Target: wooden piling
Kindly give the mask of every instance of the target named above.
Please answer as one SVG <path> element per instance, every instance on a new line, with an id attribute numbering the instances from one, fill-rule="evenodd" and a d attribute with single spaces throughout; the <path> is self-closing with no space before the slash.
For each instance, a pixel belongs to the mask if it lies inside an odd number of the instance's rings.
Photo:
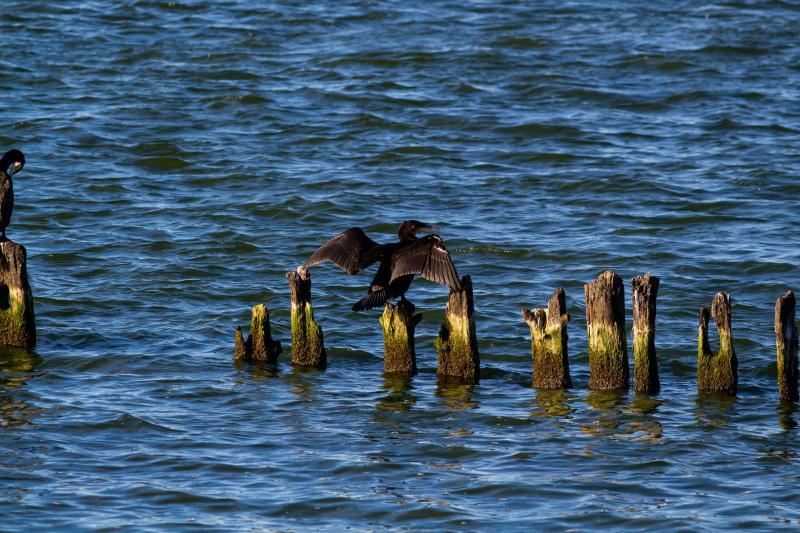
<path id="1" fill-rule="evenodd" d="M 793 293 L 790 289 L 783 297 L 777 297 L 774 315 L 774 324 L 776 337 L 777 353 L 778 381 L 779 396 L 781 400 L 798 401 L 798 333 L 795 321 L 796 301 Z"/>
<path id="2" fill-rule="evenodd" d="M 713 299 L 711 313 L 705 308 L 700 308 L 700 323 L 698 337 L 698 370 L 697 377 L 698 391 L 721 391 L 736 395 L 738 380 L 738 361 L 732 344 L 731 327 L 731 303 L 730 296 L 723 292 L 718 292 Z M 708 327 L 710 316 L 713 316 L 718 331 L 720 342 L 720 350 L 715 354 L 711 350 L 708 338 Z"/>
<path id="3" fill-rule="evenodd" d="M 445 319 L 441 327 L 439 336 L 435 342 L 435 346 L 438 353 L 438 374 L 475 382 L 479 381 L 480 369 L 480 364 L 474 316 L 474 306 L 472 282 L 470 276 L 466 275 L 461 280 L 461 290 L 451 290 L 445 314 Z"/>
<path id="4" fill-rule="evenodd" d="M 244 338 L 240 327 L 237 325 L 234 335 L 234 352 L 233 357 L 234 361 L 243 361 L 245 362 L 249 360 L 249 356 L 248 351 L 247 342 Z"/>
<path id="5" fill-rule="evenodd" d="M 275 364 L 281 351 L 281 343 L 272 339 L 269 317 L 269 312 L 265 305 L 259 304 L 252 308 L 250 330 L 247 340 L 244 340 L 241 330 L 238 326 L 235 333 L 234 361 L 261 362 Z"/>
<path id="6" fill-rule="evenodd" d="M 291 363 L 296 366 L 324 368 L 327 362 L 327 356 L 324 346 L 323 333 L 321 327 L 314 321 L 311 300 L 311 281 L 310 274 L 307 269 L 300 267 L 297 272 L 288 272 L 286 276 L 289 282 L 291 303 L 291 324 L 292 352 Z"/>
<path id="7" fill-rule="evenodd" d="M 585 284 L 586 313 L 590 371 L 589 390 L 610 390 L 627 389 L 629 385 L 629 373 L 625 326 L 624 286 L 621 278 L 612 271 L 606 271 L 598 276 L 595 281 Z"/>
<path id="8" fill-rule="evenodd" d="M 632 333 L 634 368 L 634 391 L 642 393 L 659 393 L 660 385 L 655 345 L 655 338 L 656 300 L 660 282 L 659 278 L 648 273 L 643 276 L 637 276 L 632 279 L 633 325 Z"/>
<path id="9" fill-rule="evenodd" d="M 569 371 L 567 326 L 570 316 L 566 313 L 565 294 L 564 289 L 560 288 L 553 293 L 548 303 L 548 309 L 536 308 L 532 311 L 523 308 L 521 315 L 530 328 L 532 348 L 533 375 L 533 387 L 540 389 L 558 389 L 571 387 L 571 380 Z"/>
<path id="10" fill-rule="evenodd" d="M 0 345 L 11 346 L 29 349 L 35 348 L 36 342 L 36 332 L 33 295 L 29 284 L 27 272 L 27 254 L 24 246 L 9 240 L 0 242 Z"/>
<path id="11" fill-rule="evenodd" d="M 387 303 L 381 316 L 379 322 L 383 330 L 384 342 L 384 373 L 397 373 L 416 374 L 417 372 L 414 337 L 415 328 L 422 318 L 422 314 L 414 314 L 415 306 L 407 300 L 402 300 L 396 305 Z"/>

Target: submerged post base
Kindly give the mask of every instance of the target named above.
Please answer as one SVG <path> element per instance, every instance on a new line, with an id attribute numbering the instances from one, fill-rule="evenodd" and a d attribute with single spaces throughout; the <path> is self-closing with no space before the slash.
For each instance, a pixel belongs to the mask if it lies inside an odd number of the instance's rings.
<path id="1" fill-rule="evenodd" d="M 384 373 L 397 373 L 416 374 L 417 370 L 414 337 L 415 328 L 422 318 L 421 314 L 414 314 L 415 306 L 407 300 L 401 300 L 397 305 L 386 304 L 383 315 L 378 319 L 383 330 L 384 340 Z"/>
<path id="2" fill-rule="evenodd" d="M 33 296 L 28 279 L 26 264 L 27 256 L 25 246 L 12 241 L 7 240 L 0 242 L 0 345 L 12 346 L 29 349 L 34 348 L 36 344 L 36 333 Z"/>
<path id="3" fill-rule="evenodd" d="M 271 364 L 275 364 L 281 351 L 281 343 L 272 339 L 269 317 L 269 312 L 265 305 L 259 304 L 252 308 L 251 326 L 247 340 L 244 339 L 241 329 L 237 327 L 235 335 L 234 361 L 263 362 Z"/>

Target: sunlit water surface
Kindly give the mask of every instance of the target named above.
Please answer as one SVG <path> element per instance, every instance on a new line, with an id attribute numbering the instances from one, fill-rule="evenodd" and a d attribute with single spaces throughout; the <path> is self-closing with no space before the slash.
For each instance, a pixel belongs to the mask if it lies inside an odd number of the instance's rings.
<path id="1" fill-rule="evenodd" d="M 773 314 L 774 299 L 798 284 L 798 221 L 800 130 L 800 8 L 796 2 L 565 2 L 506 2 L 268 3 L 232 0 L 78 2 L 6 1 L 0 31 L 0 148 L 23 148 L 29 163 L 16 179 L 16 206 L 9 236 L 27 246 L 40 338 L 35 355 L 6 351 L 0 357 L 0 507 L 2 531 L 93 530 L 97 531 L 617 529 L 798 529 L 800 523 L 798 411 L 777 399 Z M 482 371 L 478 386 L 437 383 L 434 346 L 448 291 L 419 280 L 408 294 L 425 315 L 416 337 L 421 374 L 407 380 L 383 376 L 379 312 L 351 313 L 369 279 L 321 266 L 313 273 L 315 313 L 325 332 L 330 364 L 325 372 L 292 369 L 285 354 L 277 368 L 233 365 L 233 327 L 248 322 L 250 306 L 264 302 L 272 309 L 273 333 L 288 348 L 288 291 L 284 276 L 330 236 L 355 224 L 385 242 L 406 217 L 438 224 L 461 273 L 474 277 Z M 654 397 L 589 391 L 582 284 L 611 267 L 627 280 L 648 270 L 661 277 L 657 339 L 664 391 Z M 732 293 L 733 333 L 740 362 L 740 393 L 736 398 L 697 395 L 695 381 L 697 311 L 720 289 Z M 557 286 L 567 292 L 573 389 L 551 393 L 531 389 L 529 332 L 518 310 L 544 304 Z"/>

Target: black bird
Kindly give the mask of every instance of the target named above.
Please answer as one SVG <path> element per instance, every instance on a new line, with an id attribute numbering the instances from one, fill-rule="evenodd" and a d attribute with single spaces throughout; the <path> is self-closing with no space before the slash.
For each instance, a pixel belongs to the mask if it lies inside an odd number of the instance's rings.
<path id="1" fill-rule="evenodd" d="M 359 311 L 381 306 L 390 299 L 400 297 L 403 301 L 416 273 L 427 279 L 445 285 L 454 290 L 459 290 L 461 286 L 455 266 L 440 236 L 432 234 L 418 239 L 416 233 L 425 230 L 438 232 L 438 228 L 423 223 L 416 220 L 407 220 L 401 224 L 397 232 L 400 241 L 396 243 L 379 244 L 370 239 L 359 227 L 351 228 L 326 242 L 311 256 L 303 267 L 308 268 L 326 261 L 331 261 L 352 276 L 380 260 L 380 265 L 365 296 L 353 305 L 352 310 Z"/>
<path id="2" fill-rule="evenodd" d="M 11 178 L 15 174 L 23 169 L 25 162 L 25 158 L 22 152 L 16 149 L 12 149 L 5 153 L 0 160 L 0 230 L 2 230 L 2 240 L 7 240 L 5 233 L 6 229 L 10 222 L 14 204 L 13 184 Z"/>

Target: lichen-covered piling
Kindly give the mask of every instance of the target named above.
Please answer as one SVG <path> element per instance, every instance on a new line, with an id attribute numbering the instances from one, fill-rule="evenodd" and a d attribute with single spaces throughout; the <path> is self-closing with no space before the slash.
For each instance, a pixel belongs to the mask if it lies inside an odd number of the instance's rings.
<path id="1" fill-rule="evenodd" d="M 533 374 L 533 387 L 540 389 L 558 389 L 571 387 L 568 358 L 568 345 L 567 324 L 571 317 L 566 313 L 565 294 L 563 289 L 559 287 L 553 294 L 548 303 L 548 309 L 536 308 L 532 311 L 523 308 L 522 317 L 530 327 L 532 346 Z"/>
<path id="2" fill-rule="evenodd" d="M 660 282 L 659 278 L 648 273 L 643 276 L 637 276 L 632 279 L 633 325 L 632 333 L 634 368 L 634 390 L 637 392 L 654 394 L 660 391 L 660 384 L 655 345 L 655 338 L 656 300 Z"/>
<path id="3" fill-rule="evenodd" d="M 698 391 L 721 391 L 736 395 L 738 380 L 738 361 L 732 344 L 731 327 L 731 303 L 730 296 L 723 292 L 718 292 L 713 299 L 711 312 L 719 334 L 720 348 L 716 355 L 711 351 L 708 338 L 709 311 L 705 308 L 700 308 L 700 323 L 698 337 L 698 364 L 697 377 Z"/>
<path id="4" fill-rule="evenodd" d="M 586 313 L 590 371 L 589 390 L 608 390 L 627 389 L 629 385 L 629 373 L 625 324 L 624 286 L 621 278 L 612 271 L 606 271 L 598 276 L 595 281 L 585 284 Z"/>
<path id="5" fill-rule="evenodd" d="M 291 325 L 292 351 L 291 364 L 298 366 L 321 368 L 325 367 L 327 362 L 327 356 L 324 346 L 322 329 L 314 320 L 311 302 L 311 278 L 307 269 L 300 267 L 297 272 L 288 272 L 286 276 L 289 282 L 291 303 Z"/>
<path id="6" fill-rule="evenodd" d="M 29 349 L 34 348 L 36 343 L 36 332 L 33 297 L 28 278 L 26 264 L 27 254 L 24 246 L 9 240 L 0 242 L 0 345 L 12 346 Z"/>
<path id="7" fill-rule="evenodd" d="M 238 326 L 235 333 L 234 361 L 261 362 L 272 364 L 277 363 L 278 356 L 281 352 L 281 343 L 272 339 L 269 317 L 269 312 L 265 305 L 259 304 L 252 308 L 250 331 L 246 341 Z"/>
<path id="8" fill-rule="evenodd" d="M 384 340 L 384 373 L 397 373 L 416 374 L 417 372 L 414 337 L 415 328 L 422 318 L 421 314 L 414 314 L 415 306 L 407 300 L 402 300 L 397 304 L 386 304 L 384 312 L 379 319 L 383 332 Z"/>
<path id="9" fill-rule="evenodd" d="M 798 333 L 795 321 L 796 301 L 793 293 L 790 289 L 784 296 L 777 298 L 775 307 L 774 322 L 777 350 L 778 384 L 780 400 L 798 401 Z"/>
<path id="10" fill-rule="evenodd" d="M 435 346 L 438 353 L 438 375 L 449 376 L 475 382 L 479 380 L 480 364 L 474 316 L 474 304 L 471 278 L 467 275 L 461 279 L 461 290 L 451 290 L 445 314 L 445 319 L 441 327 L 439 336 L 435 342 Z"/>

